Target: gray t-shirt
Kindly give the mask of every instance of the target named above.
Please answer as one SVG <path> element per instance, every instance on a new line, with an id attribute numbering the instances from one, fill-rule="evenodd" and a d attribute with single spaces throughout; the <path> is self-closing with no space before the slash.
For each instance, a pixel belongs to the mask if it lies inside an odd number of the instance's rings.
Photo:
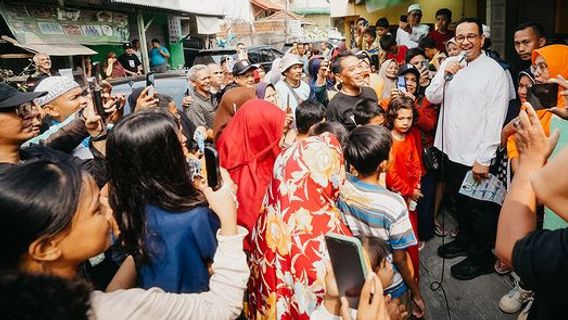
<path id="1" fill-rule="evenodd" d="M 200 94 L 196 90 L 191 94 L 193 101 L 187 111 L 188 116 L 195 126 L 204 126 L 209 129 L 212 129 L 213 127 L 217 106 L 213 104 L 211 95 L 208 98 Z"/>

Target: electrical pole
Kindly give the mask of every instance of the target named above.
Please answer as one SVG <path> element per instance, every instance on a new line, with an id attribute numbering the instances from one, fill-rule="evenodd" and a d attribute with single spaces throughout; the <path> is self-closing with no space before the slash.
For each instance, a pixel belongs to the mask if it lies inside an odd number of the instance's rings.
<path id="1" fill-rule="evenodd" d="M 287 43 L 288 27 L 289 29 L 288 20 L 288 0 L 285 0 L 285 23 L 284 40 L 285 45 Z"/>

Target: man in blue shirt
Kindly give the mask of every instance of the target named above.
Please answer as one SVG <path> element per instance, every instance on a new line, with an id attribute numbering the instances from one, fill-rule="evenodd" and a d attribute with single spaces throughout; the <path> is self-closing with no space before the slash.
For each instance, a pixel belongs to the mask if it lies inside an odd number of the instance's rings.
<path id="1" fill-rule="evenodd" d="M 158 39 L 152 39 L 151 44 L 152 44 L 152 48 L 149 52 L 150 65 L 151 71 L 155 72 L 162 73 L 167 71 L 168 60 L 170 57 L 170 53 L 165 47 L 161 47 Z"/>

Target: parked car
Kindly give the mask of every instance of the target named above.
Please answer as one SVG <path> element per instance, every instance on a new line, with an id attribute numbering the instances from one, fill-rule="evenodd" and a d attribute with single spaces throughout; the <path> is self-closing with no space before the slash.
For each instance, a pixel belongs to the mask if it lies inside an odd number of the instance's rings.
<path id="1" fill-rule="evenodd" d="M 219 49 L 197 49 L 184 47 L 185 65 L 188 68 L 196 64 L 204 64 L 215 63 L 219 64 L 223 56 L 229 56 L 235 58 L 237 53 L 235 49 L 229 49 L 225 48 Z"/>
<path id="2" fill-rule="evenodd" d="M 277 58 L 281 58 L 283 56 L 283 52 L 271 46 L 267 45 L 258 45 L 256 46 L 251 46 L 247 48 L 249 60 L 252 64 L 257 64 L 261 65 L 266 72 L 270 71 L 272 66 L 272 62 Z"/>

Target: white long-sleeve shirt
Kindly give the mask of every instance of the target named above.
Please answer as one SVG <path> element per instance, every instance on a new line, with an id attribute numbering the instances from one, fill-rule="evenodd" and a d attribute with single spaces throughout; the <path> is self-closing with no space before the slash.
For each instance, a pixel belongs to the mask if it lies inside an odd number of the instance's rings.
<path id="1" fill-rule="evenodd" d="M 167 293 L 158 288 L 152 288 L 148 290 L 138 289 L 119 290 L 108 293 L 96 291 L 91 295 L 95 319 L 138 319 L 142 320 L 169 319 L 234 319 L 240 316 L 245 288 L 250 274 L 243 249 L 243 240 L 247 233 L 246 229 L 239 227 L 239 234 L 232 236 L 222 236 L 217 233 L 218 246 L 212 267 L 213 275 L 210 280 L 210 291 L 196 294 L 179 294 Z"/>
<path id="2" fill-rule="evenodd" d="M 470 62 L 454 76 L 452 81 L 447 83 L 444 80 L 444 71 L 447 64 L 451 61 L 457 61 L 456 56 L 445 60 L 426 91 L 426 97 L 433 104 L 443 104 L 440 112 L 434 145 L 448 156 L 450 160 L 470 167 L 476 162 L 482 165 L 489 165 L 500 142 L 500 134 L 507 110 L 509 97 L 509 89 L 506 71 L 495 61 L 483 53 L 476 59 Z"/>

